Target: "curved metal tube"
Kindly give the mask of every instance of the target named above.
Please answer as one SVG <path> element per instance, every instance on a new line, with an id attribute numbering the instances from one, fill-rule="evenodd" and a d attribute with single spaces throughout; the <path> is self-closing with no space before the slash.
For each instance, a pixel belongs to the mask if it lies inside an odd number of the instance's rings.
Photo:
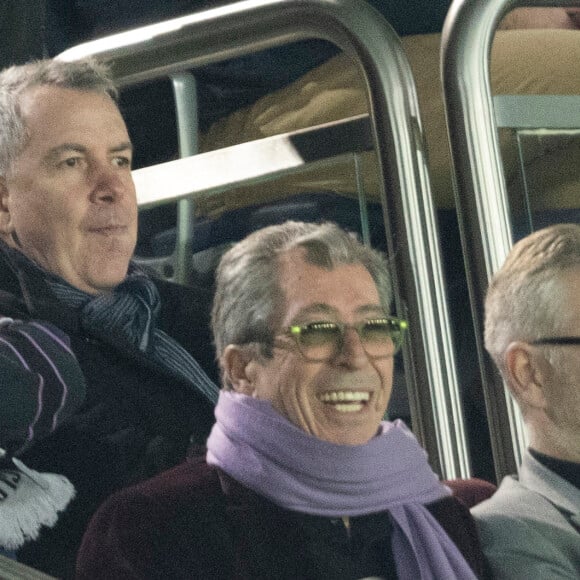
<path id="1" fill-rule="evenodd" d="M 190 15 L 78 46 L 61 54 L 58 58 L 74 60 L 86 55 L 95 55 L 110 61 L 119 85 L 125 85 L 168 75 L 184 69 L 239 56 L 289 42 L 310 38 L 324 38 L 336 44 L 358 62 L 366 79 L 376 147 L 385 188 L 382 195 L 389 250 L 395 261 L 394 283 L 397 296 L 405 296 L 406 305 L 399 300 L 399 312 L 410 318 L 412 349 L 406 348 L 406 363 L 414 430 L 429 453 L 432 464 L 445 478 L 464 477 L 470 474 L 448 314 L 445 299 L 436 225 L 426 166 L 416 93 L 409 66 L 398 37 L 385 20 L 365 2 L 353 0 L 246 0 L 241 2 Z"/>
<path id="2" fill-rule="evenodd" d="M 526 447 L 526 436 L 519 411 L 509 396 L 490 358 L 485 355 L 482 342 L 483 330 L 483 308 L 486 290 L 490 277 L 503 263 L 512 243 L 512 234 L 506 186 L 492 101 L 489 65 L 493 37 L 498 24 L 506 13 L 518 6 L 578 6 L 578 0 L 535 1 L 530 0 L 455 0 L 452 4 L 444 24 L 441 53 L 441 66 L 449 134 L 456 180 L 456 199 L 466 262 L 472 307 L 478 345 L 478 353 L 491 432 L 496 472 L 499 481 L 505 475 L 516 471 Z"/>

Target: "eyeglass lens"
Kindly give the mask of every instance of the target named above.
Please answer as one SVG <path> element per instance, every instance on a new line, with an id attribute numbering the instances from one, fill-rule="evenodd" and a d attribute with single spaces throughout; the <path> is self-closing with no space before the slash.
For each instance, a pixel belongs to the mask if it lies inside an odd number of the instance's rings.
<path id="1" fill-rule="evenodd" d="M 364 349 L 369 357 L 376 358 L 393 356 L 401 346 L 403 330 L 398 320 L 380 320 L 366 321 L 356 325 L 341 325 L 329 322 L 321 322 L 313 323 L 299 327 L 299 332 L 295 333 L 298 339 L 298 343 L 304 356 L 312 360 L 326 360 L 335 356 L 342 347 L 345 333 L 347 328 L 352 327 L 357 331 Z"/>

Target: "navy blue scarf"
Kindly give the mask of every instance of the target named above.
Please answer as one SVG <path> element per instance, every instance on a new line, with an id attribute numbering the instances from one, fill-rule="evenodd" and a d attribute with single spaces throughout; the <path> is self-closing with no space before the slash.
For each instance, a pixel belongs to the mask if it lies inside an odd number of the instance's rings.
<path id="1" fill-rule="evenodd" d="M 148 356 L 161 367 L 183 378 L 215 405 L 218 397 L 218 388 L 209 378 L 192 356 L 172 338 L 157 327 L 156 323 L 160 307 L 160 298 L 156 285 L 137 265 L 131 264 L 126 279 L 109 293 L 92 296 L 72 286 L 63 280 L 51 276 L 48 282 L 59 301 L 79 311 L 82 326 L 90 335 L 109 343 L 117 344 L 124 343 L 131 349 L 137 349 Z"/>

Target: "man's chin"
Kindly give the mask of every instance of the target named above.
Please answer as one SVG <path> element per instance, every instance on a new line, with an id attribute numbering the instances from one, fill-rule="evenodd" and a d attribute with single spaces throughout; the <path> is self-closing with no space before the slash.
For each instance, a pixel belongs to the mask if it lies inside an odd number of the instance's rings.
<path id="1" fill-rule="evenodd" d="M 110 263 L 97 271 L 95 267 L 92 272 L 82 280 L 78 280 L 73 284 L 83 291 L 92 294 L 105 294 L 110 292 L 117 286 L 124 281 L 127 275 L 129 260 L 125 261 L 127 262 L 116 267 Z"/>

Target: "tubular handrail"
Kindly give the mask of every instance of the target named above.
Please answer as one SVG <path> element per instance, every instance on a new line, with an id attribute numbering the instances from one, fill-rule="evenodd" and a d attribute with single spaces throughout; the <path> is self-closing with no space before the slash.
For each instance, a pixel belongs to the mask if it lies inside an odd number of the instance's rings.
<path id="1" fill-rule="evenodd" d="M 352 154 L 373 150 L 373 136 L 369 116 L 362 114 L 341 120 L 314 126 L 288 133 L 284 133 L 249 142 L 242 143 L 187 157 L 133 170 L 132 175 L 136 186 L 139 208 L 148 208 L 187 198 L 200 199 L 241 186 L 251 185 L 309 168 L 316 164 L 325 164 Z M 225 173 L 223 167 L 232 167 Z M 195 181 L 191 180 L 191 175 L 196 175 Z"/>
<path id="2" fill-rule="evenodd" d="M 456 201 L 464 251 L 478 350 L 478 354 L 491 433 L 496 474 L 499 480 L 505 475 L 517 471 L 526 445 L 526 436 L 519 410 L 509 396 L 490 358 L 485 355 L 482 340 L 484 298 L 490 277 L 503 263 L 512 243 L 512 235 L 506 185 L 492 98 L 489 65 L 493 37 L 498 24 L 506 13 L 518 6 L 578 6 L 579 0 L 453 0 L 443 28 L 441 51 L 441 67 L 448 128 L 454 169 Z"/>
<path id="3" fill-rule="evenodd" d="M 116 79 L 121 86 L 165 76 L 190 68 L 303 39 L 320 38 L 331 41 L 357 61 L 366 80 L 375 148 L 378 154 L 381 182 L 385 184 L 380 198 L 384 209 L 387 244 L 395 265 L 393 276 L 398 312 L 410 319 L 413 330 L 410 339 L 412 346 L 404 349 L 414 431 L 428 451 L 433 465 L 446 478 L 468 477 L 470 473 L 444 287 L 436 224 L 426 165 L 416 92 L 409 65 L 398 37 L 382 16 L 366 3 L 358 0 L 245 0 L 240 2 L 156 24 L 81 45 L 59 55 L 61 59 L 74 60 L 86 55 L 94 55 L 111 62 Z"/>

